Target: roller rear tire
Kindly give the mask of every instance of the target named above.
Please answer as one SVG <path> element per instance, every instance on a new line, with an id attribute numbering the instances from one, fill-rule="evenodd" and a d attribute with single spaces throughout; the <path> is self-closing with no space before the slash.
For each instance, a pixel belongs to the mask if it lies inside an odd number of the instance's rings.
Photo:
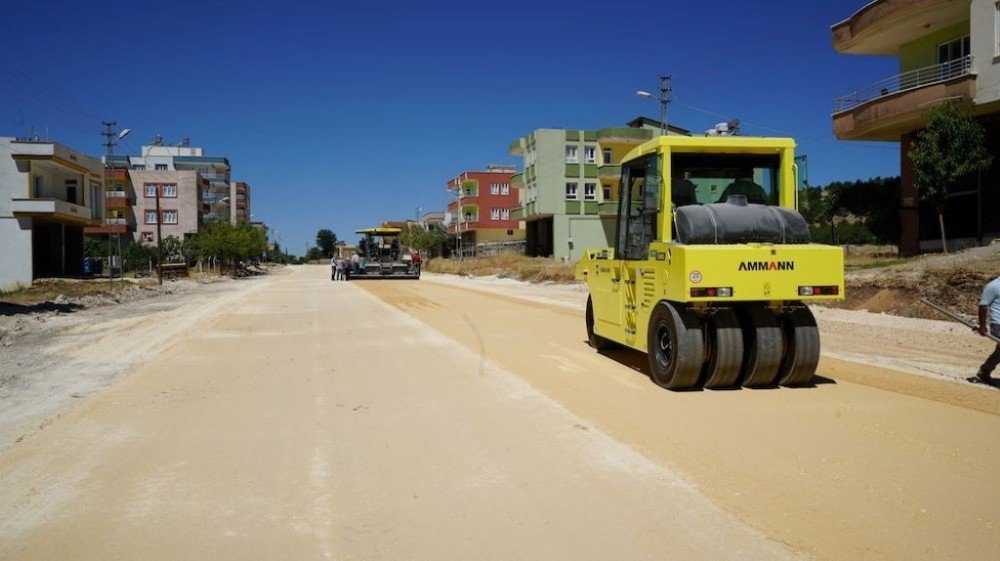
<path id="1" fill-rule="evenodd" d="M 650 318 L 647 336 L 647 352 L 652 380 L 657 384 L 670 390 L 682 390 L 696 387 L 700 379 L 702 368 L 705 360 L 703 326 L 701 318 L 682 305 L 675 305 L 668 302 L 661 302 L 654 309 Z"/>
<path id="2" fill-rule="evenodd" d="M 744 345 L 743 334 L 737 314 L 731 309 L 720 309 L 706 319 L 708 342 L 708 360 L 705 368 L 704 387 L 711 389 L 719 389 L 731 387 L 737 385 L 740 379 L 741 369 L 744 359 Z"/>
<path id="3" fill-rule="evenodd" d="M 747 387 L 767 387 L 776 385 L 784 353 L 784 337 L 780 320 L 772 310 L 763 306 L 751 306 L 743 309 L 745 356 L 742 375 L 742 384 Z"/>
<path id="4" fill-rule="evenodd" d="M 818 328 L 814 317 L 808 307 L 802 306 L 795 308 L 783 317 L 786 350 L 779 376 L 779 383 L 783 386 L 804 386 L 812 384 L 820 355 L 820 340 Z"/>

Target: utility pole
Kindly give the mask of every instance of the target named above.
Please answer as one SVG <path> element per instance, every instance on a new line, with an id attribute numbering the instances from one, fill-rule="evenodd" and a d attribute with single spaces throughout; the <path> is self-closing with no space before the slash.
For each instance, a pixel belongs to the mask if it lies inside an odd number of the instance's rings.
<path id="1" fill-rule="evenodd" d="M 158 284 L 162 286 L 162 263 L 163 259 L 162 248 L 162 235 L 161 230 L 162 218 L 160 204 L 161 184 L 156 184 L 156 196 L 155 200 L 156 206 L 157 224 L 157 270 Z"/>
<path id="2" fill-rule="evenodd" d="M 669 83 L 671 79 L 671 75 L 660 75 L 660 96 L 659 100 L 661 116 L 661 134 L 665 137 L 668 133 L 668 105 L 670 102 L 669 96 L 672 89 Z"/>
<path id="3" fill-rule="evenodd" d="M 115 136 L 118 134 L 114 131 L 115 121 L 101 121 L 104 128 L 102 134 L 105 138 L 104 145 L 106 149 L 105 166 L 104 164 L 105 176 L 102 182 L 102 197 L 104 197 L 104 201 L 102 201 L 102 222 L 106 226 L 106 217 L 107 213 L 103 205 L 107 203 L 107 185 L 103 185 L 108 181 L 108 171 L 111 165 L 111 157 L 115 143 Z M 108 264 L 109 288 L 113 288 L 113 250 L 112 235 L 109 231 L 108 238 Z"/>

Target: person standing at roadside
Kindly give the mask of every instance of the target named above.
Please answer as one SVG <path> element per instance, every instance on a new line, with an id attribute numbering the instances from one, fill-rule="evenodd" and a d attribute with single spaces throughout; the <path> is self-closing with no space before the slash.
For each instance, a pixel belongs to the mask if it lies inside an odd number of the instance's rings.
<path id="1" fill-rule="evenodd" d="M 337 256 L 333 256 L 330 261 L 331 271 L 331 280 L 333 281 L 337 280 L 336 273 L 336 268 Z"/>
<path id="2" fill-rule="evenodd" d="M 996 337 L 1000 337 L 1000 277 L 996 277 L 984 287 L 979 304 L 979 334 L 984 337 L 990 334 Z M 979 369 L 977 377 L 981 382 L 991 385 L 995 385 L 991 375 L 1000 362 L 1000 342 L 996 348 Z"/>
<path id="3" fill-rule="evenodd" d="M 343 280 L 344 276 L 344 264 L 342 259 L 338 255 L 335 259 L 335 280 Z"/>

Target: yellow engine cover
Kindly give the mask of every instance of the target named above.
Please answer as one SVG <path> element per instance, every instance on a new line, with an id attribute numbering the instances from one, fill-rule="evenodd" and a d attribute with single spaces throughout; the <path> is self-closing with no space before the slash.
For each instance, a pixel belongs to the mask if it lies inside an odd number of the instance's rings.
<path id="1" fill-rule="evenodd" d="M 717 245 L 678 245 L 654 242 L 651 246 L 651 261 L 666 269 L 661 295 L 665 299 L 679 302 L 800 300 L 807 301 L 842 300 L 844 292 L 844 256 L 842 248 L 817 244 L 785 245 L 751 244 Z M 733 295 L 726 297 L 692 296 L 692 288 L 731 288 Z M 799 289 L 804 286 L 837 287 L 836 294 L 802 295 Z"/>

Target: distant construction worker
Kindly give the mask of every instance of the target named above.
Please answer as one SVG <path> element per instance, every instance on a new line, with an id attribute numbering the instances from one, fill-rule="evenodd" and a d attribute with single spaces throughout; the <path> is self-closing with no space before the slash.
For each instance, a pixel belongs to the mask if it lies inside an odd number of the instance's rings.
<path id="1" fill-rule="evenodd" d="M 335 280 L 344 280 L 344 262 L 338 255 L 335 259 Z"/>
<path id="2" fill-rule="evenodd" d="M 996 277 L 984 287 L 979 304 L 979 334 L 985 337 L 988 333 L 1000 338 L 1000 277 Z M 977 377 L 982 383 L 994 385 L 991 375 L 1000 362 L 1000 342 L 996 348 L 980 368 Z"/>

